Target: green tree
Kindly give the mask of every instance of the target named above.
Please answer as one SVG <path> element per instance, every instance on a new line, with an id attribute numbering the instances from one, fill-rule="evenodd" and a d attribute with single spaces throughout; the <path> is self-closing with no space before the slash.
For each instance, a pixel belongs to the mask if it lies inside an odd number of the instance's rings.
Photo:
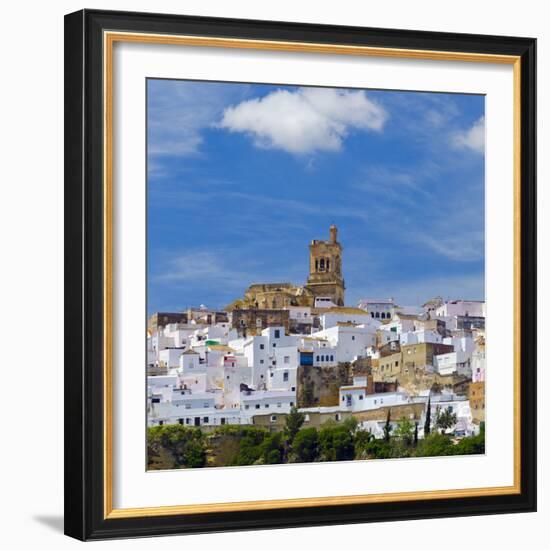
<path id="1" fill-rule="evenodd" d="M 205 447 L 202 441 L 192 441 L 188 443 L 182 456 L 184 465 L 190 468 L 197 468 L 204 467 L 206 463 L 206 456 Z"/>
<path id="2" fill-rule="evenodd" d="M 281 432 L 268 435 L 261 444 L 260 449 L 261 456 L 264 464 L 279 464 L 283 462 L 283 440 Z"/>
<path id="3" fill-rule="evenodd" d="M 442 411 L 439 408 L 436 415 L 436 425 L 440 430 L 443 435 L 447 430 L 451 428 L 456 424 L 457 420 L 457 415 L 453 411 L 452 407 L 449 406 Z"/>
<path id="4" fill-rule="evenodd" d="M 460 440 L 457 444 L 452 447 L 452 454 L 460 455 L 483 454 L 485 453 L 485 441 L 484 434 L 480 434 L 472 437 L 465 437 Z"/>
<path id="5" fill-rule="evenodd" d="M 251 465 L 257 462 L 262 458 L 263 454 L 262 444 L 268 435 L 267 430 L 253 426 L 243 426 L 236 429 L 228 429 L 226 433 L 233 434 L 237 437 L 239 444 L 239 449 L 237 454 L 229 465 Z"/>
<path id="6" fill-rule="evenodd" d="M 352 435 L 356 433 L 358 425 L 358 421 L 354 416 L 350 416 L 352 417 L 346 418 L 342 424 Z"/>
<path id="7" fill-rule="evenodd" d="M 411 445 L 413 441 L 413 436 L 414 428 L 412 422 L 404 417 L 402 417 L 398 422 L 394 433 L 396 437 L 400 439 L 406 445 Z"/>
<path id="8" fill-rule="evenodd" d="M 310 428 L 303 428 L 297 433 L 292 444 L 292 459 L 296 462 L 313 462 L 318 458 L 319 450 L 319 438 L 317 430 L 312 427 Z"/>
<path id="9" fill-rule="evenodd" d="M 348 428 L 343 425 L 326 425 L 320 430 L 319 439 L 320 456 L 323 461 L 332 461 L 353 460 L 355 454 L 354 439 Z"/>
<path id="10" fill-rule="evenodd" d="M 302 426 L 305 420 L 305 415 L 299 411 L 294 405 L 286 418 L 286 422 L 285 431 L 289 444 L 291 444 L 294 438 Z"/>
<path id="11" fill-rule="evenodd" d="M 360 430 L 355 433 L 354 441 L 355 449 L 355 459 L 364 459 L 369 458 L 368 447 L 372 440 L 374 440 L 374 435 L 369 431 L 364 430 Z"/>
<path id="12" fill-rule="evenodd" d="M 415 422 L 415 426 L 413 439 L 413 443 L 415 447 L 418 445 L 418 422 Z"/>
<path id="13" fill-rule="evenodd" d="M 427 437 L 420 441 L 418 446 L 415 452 L 415 456 L 444 456 L 452 453 L 451 449 L 453 445 L 451 441 L 447 436 L 434 432 Z"/>
<path id="14" fill-rule="evenodd" d="M 196 468 L 206 466 L 206 458 L 205 439 L 200 428 L 189 428 L 176 423 L 175 425 L 169 425 L 157 426 L 148 428 L 147 435 L 148 461 L 151 467 L 158 467 L 161 463 L 171 468 Z"/>
<path id="15" fill-rule="evenodd" d="M 426 437 L 430 434 L 431 430 L 431 395 L 429 395 L 428 403 L 427 404 L 425 421 L 424 426 L 424 437 Z"/>
<path id="16" fill-rule="evenodd" d="M 391 425 L 391 409 L 388 409 L 387 417 L 385 425 L 383 431 L 384 429 L 384 440 L 387 444 L 390 440 L 391 432 L 393 428 Z"/>
<path id="17" fill-rule="evenodd" d="M 392 458 L 393 454 L 392 449 L 392 445 L 388 442 L 373 437 L 362 446 L 360 458 L 369 459 L 381 459 Z"/>

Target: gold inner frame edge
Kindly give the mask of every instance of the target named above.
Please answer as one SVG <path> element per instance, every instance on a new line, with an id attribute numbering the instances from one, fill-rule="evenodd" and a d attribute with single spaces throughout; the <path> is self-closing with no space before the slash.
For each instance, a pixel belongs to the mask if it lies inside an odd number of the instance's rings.
<path id="1" fill-rule="evenodd" d="M 389 48 L 262 40 L 104 31 L 103 38 L 103 62 L 104 166 L 103 188 L 104 194 L 104 300 L 104 405 L 104 519 L 111 519 L 179 515 L 203 513 L 244 511 L 406 501 L 521 494 L 521 447 L 520 398 L 521 370 L 520 366 L 521 336 L 520 328 L 521 306 L 520 270 L 521 266 L 520 232 L 521 220 L 521 61 L 519 56 L 462 52 Z M 115 42 L 122 42 L 245 49 L 310 53 L 363 56 L 505 64 L 513 64 L 514 172 L 514 362 L 514 484 L 510 486 L 388 493 L 376 494 L 300 498 L 149 507 L 113 509 L 112 426 L 112 376 L 113 372 L 112 355 L 113 230 L 113 153 L 112 146 L 113 124 L 113 47 Z"/>

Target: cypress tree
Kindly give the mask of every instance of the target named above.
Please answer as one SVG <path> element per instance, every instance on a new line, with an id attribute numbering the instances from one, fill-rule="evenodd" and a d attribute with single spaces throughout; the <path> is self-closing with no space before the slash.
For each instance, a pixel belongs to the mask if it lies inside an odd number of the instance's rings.
<path id="1" fill-rule="evenodd" d="M 414 439 L 414 446 L 417 446 L 418 440 L 418 422 L 415 422 Z"/>
<path id="2" fill-rule="evenodd" d="M 431 396 L 430 394 L 428 401 L 426 413 L 426 417 L 424 427 L 424 437 L 425 437 L 430 434 L 431 428 Z"/>
<path id="3" fill-rule="evenodd" d="M 384 441 L 389 443 L 390 439 L 390 433 L 392 429 L 390 421 L 391 419 L 391 409 L 388 409 L 387 417 L 385 426 L 384 427 Z"/>

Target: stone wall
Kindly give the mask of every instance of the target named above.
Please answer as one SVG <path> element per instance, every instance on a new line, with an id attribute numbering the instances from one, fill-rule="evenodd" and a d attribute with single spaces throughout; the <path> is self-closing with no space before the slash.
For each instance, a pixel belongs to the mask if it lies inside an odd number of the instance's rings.
<path id="1" fill-rule="evenodd" d="M 398 377 L 399 387 L 405 390 L 411 395 L 417 395 L 421 391 L 427 390 L 435 387 L 452 389 L 459 394 L 464 394 L 468 385 L 462 384 L 467 380 L 465 377 L 454 374 L 443 376 L 437 373 L 421 373 L 413 372 L 412 374 L 406 375 L 401 375 Z"/>
<path id="2" fill-rule="evenodd" d="M 339 403 L 339 390 L 340 386 L 352 384 L 353 380 L 352 375 L 352 367 L 350 363 L 341 363 L 336 366 L 325 367 L 313 366 L 299 366 L 297 373 L 297 403 L 299 408 L 318 406 L 337 406 Z"/>
<path id="3" fill-rule="evenodd" d="M 273 326 L 283 326 L 287 335 L 289 331 L 289 310 L 260 309 L 252 308 L 250 309 L 237 309 L 232 311 L 232 328 L 237 329 L 239 336 L 245 337 L 260 334 L 263 329 Z"/>

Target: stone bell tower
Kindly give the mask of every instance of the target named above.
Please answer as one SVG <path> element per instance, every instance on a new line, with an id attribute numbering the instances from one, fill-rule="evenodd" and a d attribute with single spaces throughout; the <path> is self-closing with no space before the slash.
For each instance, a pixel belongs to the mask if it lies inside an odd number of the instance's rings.
<path id="1" fill-rule="evenodd" d="M 338 241 L 338 230 L 335 225 L 331 225 L 329 232 L 329 241 L 317 240 L 313 240 L 310 245 L 310 264 L 309 275 L 306 286 L 312 293 L 314 297 L 330 297 L 335 304 L 339 306 L 344 306 L 344 296 L 345 286 L 342 271 L 342 253 L 343 249 L 341 245 Z"/>

